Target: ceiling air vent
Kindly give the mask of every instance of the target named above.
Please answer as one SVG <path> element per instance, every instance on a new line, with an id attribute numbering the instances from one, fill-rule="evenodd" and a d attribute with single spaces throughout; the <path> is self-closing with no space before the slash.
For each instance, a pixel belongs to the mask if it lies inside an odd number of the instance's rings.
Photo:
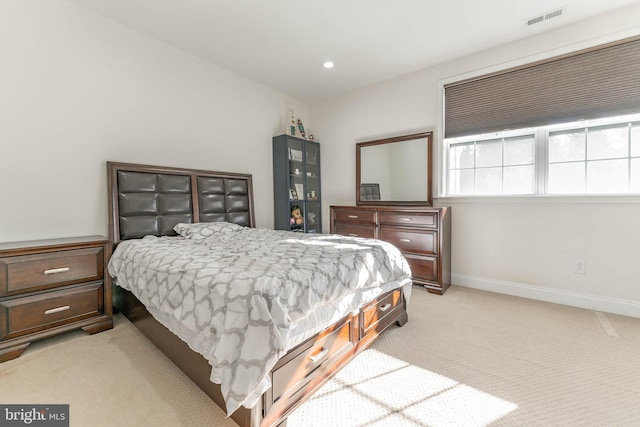
<path id="1" fill-rule="evenodd" d="M 526 20 L 526 25 L 529 26 L 543 22 L 562 15 L 566 12 L 566 7 L 544 13 L 530 18 Z"/>
<path id="2" fill-rule="evenodd" d="M 544 21 L 544 15 L 540 15 L 533 18 L 528 19 L 527 21 L 527 25 L 531 25 Z"/>

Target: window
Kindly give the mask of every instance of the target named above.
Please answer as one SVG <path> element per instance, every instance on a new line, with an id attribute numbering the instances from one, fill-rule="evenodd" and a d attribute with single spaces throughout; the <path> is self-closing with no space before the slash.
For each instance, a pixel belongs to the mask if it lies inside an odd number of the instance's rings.
<path id="1" fill-rule="evenodd" d="M 640 194 L 640 105 L 640 35 L 600 45 L 459 80 L 445 83 L 443 89 L 442 110 L 445 165 L 443 173 L 444 187 L 446 195 L 563 195 Z"/>
<path id="2" fill-rule="evenodd" d="M 640 194 L 640 114 L 610 118 L 478 135 L 445 139 L 448 157 L 447 190 L 448 195 L 559 195 Z"/>
<path id="3" fill-rule="evenodd" d="M 535 140 L 534 135 L 526 135 L 488 139 L 475 138 L 471 141 L 452 143 L 449 150 L 450 155 L 449 172 L 449 192 L 456 195 L 471 194 L 530 194 L 534 193 L 535 163 Z"/>

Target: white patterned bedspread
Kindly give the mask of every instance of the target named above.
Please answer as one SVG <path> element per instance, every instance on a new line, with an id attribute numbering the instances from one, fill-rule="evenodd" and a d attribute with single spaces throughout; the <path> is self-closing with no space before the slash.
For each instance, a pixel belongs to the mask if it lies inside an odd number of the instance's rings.
<path id="1" fill-rule="evenodd" d="M 208 360 L 212 367 L 211 380 L 220 384 L 229 415 L 240 406 L 253 407 L 263 392 L 271 386 L 268 374 L 279 358 L 296 345 L 388 290 L 402 286 L 408 300 L 410 289 L 410 268 L 398 249 L 388 243 L 377 240 L 320 234 L 316 235 L 266 229 L 247 228 L 227 223 L 202 223 L 176 225 L 177 237 L 151 237 L 121 242 L 114 252 L 108 267 L 117 284 L 133 293 L 148 309 L 155 318 Z"/>

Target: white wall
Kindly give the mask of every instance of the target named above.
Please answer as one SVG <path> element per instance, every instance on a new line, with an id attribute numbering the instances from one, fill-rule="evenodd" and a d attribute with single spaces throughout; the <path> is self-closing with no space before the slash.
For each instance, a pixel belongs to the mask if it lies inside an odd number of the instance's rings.
<path id="1" fill-rule="evenodd" d="M 636 198 L 616 203 L 599 200 L 590 203 L 583 198 L 575 201 L 535 201 L 527 200 L 500 202 L 438 200 L 452 207 L 453 228 L 452 257 L 453 283 L 640 317 L 640 204 Z M 584 47 L 602 38 L 618 38 L 640 33 L 637 18 L 640 14 L 640 4 L 609 14 L 463 58 L 322 102 L 309 106 L 315 130 L 323 150 L 323 168 L 331 167 L 331 173 L 323 170 L 324 218 L 328 218 L 329 205 L 355 204 L 352 186 L 344 185 L 355 178 L 355 157 L 353 146 L 357 142 L 434 129 L 437 155 L 439 81 L 560 49 Z M 574 258 L 586 259 L 586 275 L 572 274 L 571 262 Z"/>
<path id="2" fill-rule="evenodd" d="M 271 137 L 283 133 L 290 107 L 308 125 L 306 104 L 288 97 L 63 0 L 17 0 L 0 2 L 0 195 L 0 241 L 11 241 L 107 233 L 106 160 L 253 174 L 257 225 L 273 228 Z"/>

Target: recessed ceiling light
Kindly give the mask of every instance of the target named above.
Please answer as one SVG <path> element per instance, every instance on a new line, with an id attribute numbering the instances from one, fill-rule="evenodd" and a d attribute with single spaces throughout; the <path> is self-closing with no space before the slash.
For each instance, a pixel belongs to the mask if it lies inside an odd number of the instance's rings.
<path id="1" fill-rule="evenodd" d="M 323 67 L 326 69 L 330 69 L 334 67 L 334 63 L 330 61 L 327 61 L 323 63 Z"/>

